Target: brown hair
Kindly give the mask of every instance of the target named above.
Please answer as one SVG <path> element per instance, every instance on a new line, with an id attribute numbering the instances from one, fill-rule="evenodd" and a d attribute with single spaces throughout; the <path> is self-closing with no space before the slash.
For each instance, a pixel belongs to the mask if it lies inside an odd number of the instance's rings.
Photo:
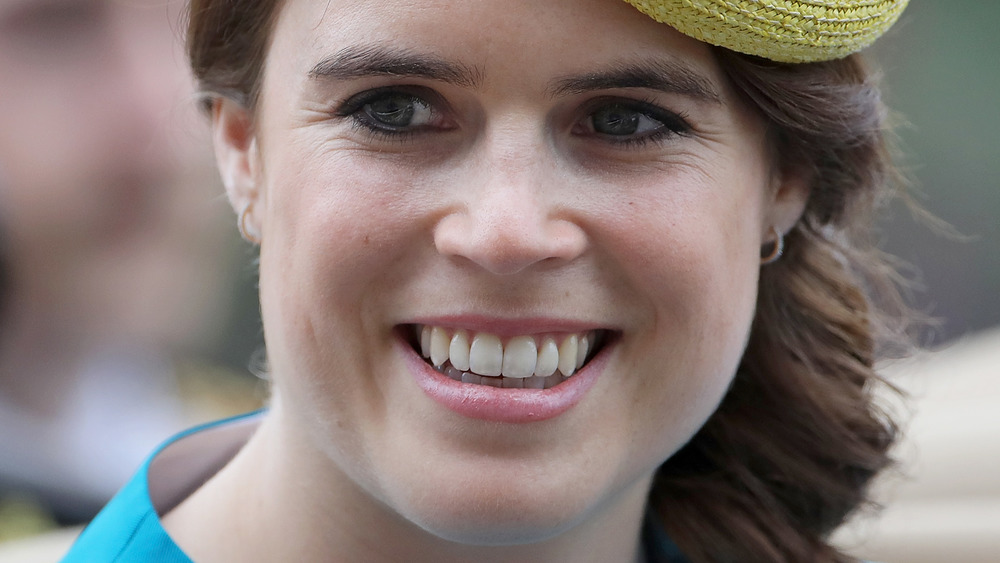
<path id="1" fill-rule="evenodd" d="M 265 57 L 270 45 L 270 31 L 280 9 L 280 0 L 232 0 L 225 2 L 214 0 L 190 0 L 188 6 L 188 26 L 186 45 L 190 63 L 202 95 L 206 109 L 210 107 L 213 98 L 221 96 L 234 100 L 251 109 L 256 107 Z"/>
<path id="2" fill-rule="evenodd" d="M 828 544 L 828 535 L 865 501 L 868 481 L 890 463 L 887 451 L 897 437 L 894 423 L 873 401 L 873 391 L 884 384 L 872 367 L 878 351 L 904 342 L 909 312 L 901 300 L 891 262 L 872 245 L 869 237 L 874 213 L 901 183 L 887 149 L 884 108 L 874 79 L 858 55 L 835 61 L 805 64 L 781 64 L 720 49 L 714 53 L 735 90 L 766 119 L 773 150 L 784 172 L 810 178 L 812 192 L 803 216 L 787 237 L 786 251 L 780 261 L 762 268 L 756 315 L 748 346 L 731 388 L 719 408 L 691 441 L 660 468 L 650 497 L 666 529 L 694 561 L 845 561 L 851 559 Z"/>
<path id="3" fill-rule="evenodd" d="M 866 485 L 889 461 L 887 451 L 895 439 L 895 426 L 875 405 L 871 393 L 881 381 L 872 368 L 876 353 L 893 320 L 905 318 L 890 266 L 867 239 L 874 211 L 894 185 L 895 173 L 885 145 L 883 106 L 871 76 L 858 56 L 824 63 L 780 64 L 715 48 L 716 57 L 733 88 L 767 121 L 773 151 L 783 171 L 810 179 L 812 192 L 803 217 L 787 236 L 786 253 L 779 262 L 762 268 L 756 316 L 742 364 L 721 406 L 690 442 L 660 467 L 649 500 L 667 531 L 692 561 L 849 561 L 826 541 L 829 533 L 866 499 Z M 261 72 L 279 0 L 191 0 L 188 48 L 193 69 L 208 102 L 216 96 L 229 97 L 251 109 L 256 106 Z"/>

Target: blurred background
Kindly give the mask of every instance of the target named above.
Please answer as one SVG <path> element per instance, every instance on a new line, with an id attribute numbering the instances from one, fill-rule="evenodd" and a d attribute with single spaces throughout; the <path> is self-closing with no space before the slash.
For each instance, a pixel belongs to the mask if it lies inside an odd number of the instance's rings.
<path id="1" fill-rule="evenodd" d="M 180 0 L 0 0 L 0 543 L 61 526 L 83 523 L 127 477 L 157 442 L 192 423 L 254 408 L 261 403 L 266 385 L 249 373 L 250 360 L 261 345 L 252 250 L 238 239 L 235 221 L 212 164 L 205 118 L 197 113 L 179 39 Z M 858 555 L 885 562 L 1000 561 L 1000 411 L 991 404 L 1000 397 L 1000 114 L 995 102 L 1000 91 L 1000 3 L 971 0 L 912 0 L 900 22 L 870 53 L 884 75 L 886 99 L 895 112 L 904 166 L 915 182 L 915 199 L 962 236 L 949 236 L 916 219 L 904 205 L 893 205 L 881 225 L 882 247 L 914 266 L 906 275 L 923 287 L 912 296 L 918 308 L 942 320 L 922 341 L 930 351 L 914 361 L 885 366 L 889 379 L 911 394 L 909 432 L 899 451 L 901 470 L 879 484 L 879 498 L 889 507 L 879 520 L 861 516 L 837 538 Z M 0 548 L 0 560 L 28 561 L 28 554 L 8 555 Z"/>
<path id="2" fill-rule="evenodd" d="M 122 486 L 153 447 L 170 435 L 195 423 L 255 408 L 263 395 L 259 381 L 247 373 L 247 361 L 259 339 L 250 251 L 236 236 L 235 221 L 214 169 L 206 120 L 197 112 L 179 38 L 181 0 L 0 0 L 0 292 L 0 541 L 87 521 Z"/>
<path id="3" fill-rule="evenodd" d="M 887 102 L 894 111 L 906 168 L 915 181 L 916 198 L 929 210 L 969 239 L 958 242 L 915 221 L 901 205 L 891 211 L 884 229 L 884 249 L 916 266 L 924 291 L 916 295 L 916 303 L 943 320 L 929 344 L 937 344 L 1000 324 L 1000 106 L 1000 38 L 994 29 L 1000 15 L 1000 3 L 969 0 L 912 0 L 899 23 L 872 50 L 872 57 L 883 72 Z"/>
<path id="4" fill-rule="evenodd" d="M 909 396 L 905 405 L 890 396 L 886 398 L 904 418 L 904 439 L 895 452 L 900 466 L 876 484 L 877 499 L 887 507 L 875 517 L 864 511 L 837 536 L 840 543 L 864 558 L 889 563 L 934 563 L 948 561 L 983 563 L 1000 561 L 1000 368 L 1000 106 L 1000 36 L 995 30 L 1000 17 L 1000 3 L 971 0 L 912 0 L 898 24 L 870 52 L 884 75 L 885 96 L 895 115 L 905 169 L 914 180 L 914 197 L 923 207 L 953 227 L 957 236 L 948 236 L 913 217 L 903 205 L 894 205 L 883 222 L 882 247 L 914 266 L 907 275 L 918 284 L 912 300 L 922 310 L 939 319 L 939 324 L 923 337 L 929 351 L 910 361 L 887 363 L 882 372 Z"/>

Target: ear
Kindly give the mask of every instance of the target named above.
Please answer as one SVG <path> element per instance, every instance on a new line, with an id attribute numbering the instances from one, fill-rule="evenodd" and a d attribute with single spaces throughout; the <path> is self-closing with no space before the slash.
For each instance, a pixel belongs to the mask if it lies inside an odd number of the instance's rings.
<path id="1" fill-rule="evenodd" d="M 229 99 L 220 97 L 215 99 L 212 106 L 212 119 L 213 141 L 217 165 L 230 202 L 238 217 L 241 229 L 245 229 L 244 236 L 250 238 L 260 238 L 252 233 L 260 233 L 260 219 L 263 215 L 260 181 L 260 170 L 256 136 L 250 112 L 242 105 Z"/>
<path id="2" fill-rule="evenodd" d="M 809 174 L 800 170 L 786 170 L 776 173 L 764 225 L 762 225 L 762 240 L 766 241 L 769 232 L 772 226 L 783 235 L 787 234 L 795 225 L 803 214 L 811 193 L 811 178 Z"/>

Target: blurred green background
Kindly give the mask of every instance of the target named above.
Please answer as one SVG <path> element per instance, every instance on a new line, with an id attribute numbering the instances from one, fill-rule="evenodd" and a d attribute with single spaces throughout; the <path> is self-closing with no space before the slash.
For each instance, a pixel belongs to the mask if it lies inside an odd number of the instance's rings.
<path id="1" fill-rule="evenodd" d="M 870 52 L 883 72 L 886 100 L 895 112 L 907 171 L 914 179 L 917 201 L 964 236 L 964 241 L 945 236 L 914 219 L 901 204 L 893 207 L 883 229 L 883 247 L 916 267 L 918 281 L 926 288 L 916 294 L 916 304 L 942 321 L 931 343 L 941 343 L 973 331 L 1000 325 L 1000 106 L 1000 35 L 996 31 L 1000 17 L 1000 2 L 977 0 L 913 0 L 889 35 Z"/>

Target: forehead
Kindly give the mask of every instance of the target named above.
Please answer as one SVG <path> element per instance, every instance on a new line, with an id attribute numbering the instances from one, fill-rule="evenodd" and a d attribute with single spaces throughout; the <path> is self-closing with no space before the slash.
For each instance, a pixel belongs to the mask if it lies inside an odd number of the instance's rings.
<path id="1" fill-rule="evenodd" d="M 652 57 L 668 57 L 700 68 L 712 79 L 718 79 L 710 50 L 707 46 L 647 17 L 620 0 L 509 0 L 502 1 L 446 0 L 377 1 L 365 0 L 287 0 L 278 15 L 273 34 L 269 62 L 307 71 L 320 60 L 344 49 L 373 46 L 416 51 L 464 63 L 489 74 L 491 67 L 517 68 L 524 75 L 537 72 L 549 75 L 584 71 L 591 65 Z"/>

